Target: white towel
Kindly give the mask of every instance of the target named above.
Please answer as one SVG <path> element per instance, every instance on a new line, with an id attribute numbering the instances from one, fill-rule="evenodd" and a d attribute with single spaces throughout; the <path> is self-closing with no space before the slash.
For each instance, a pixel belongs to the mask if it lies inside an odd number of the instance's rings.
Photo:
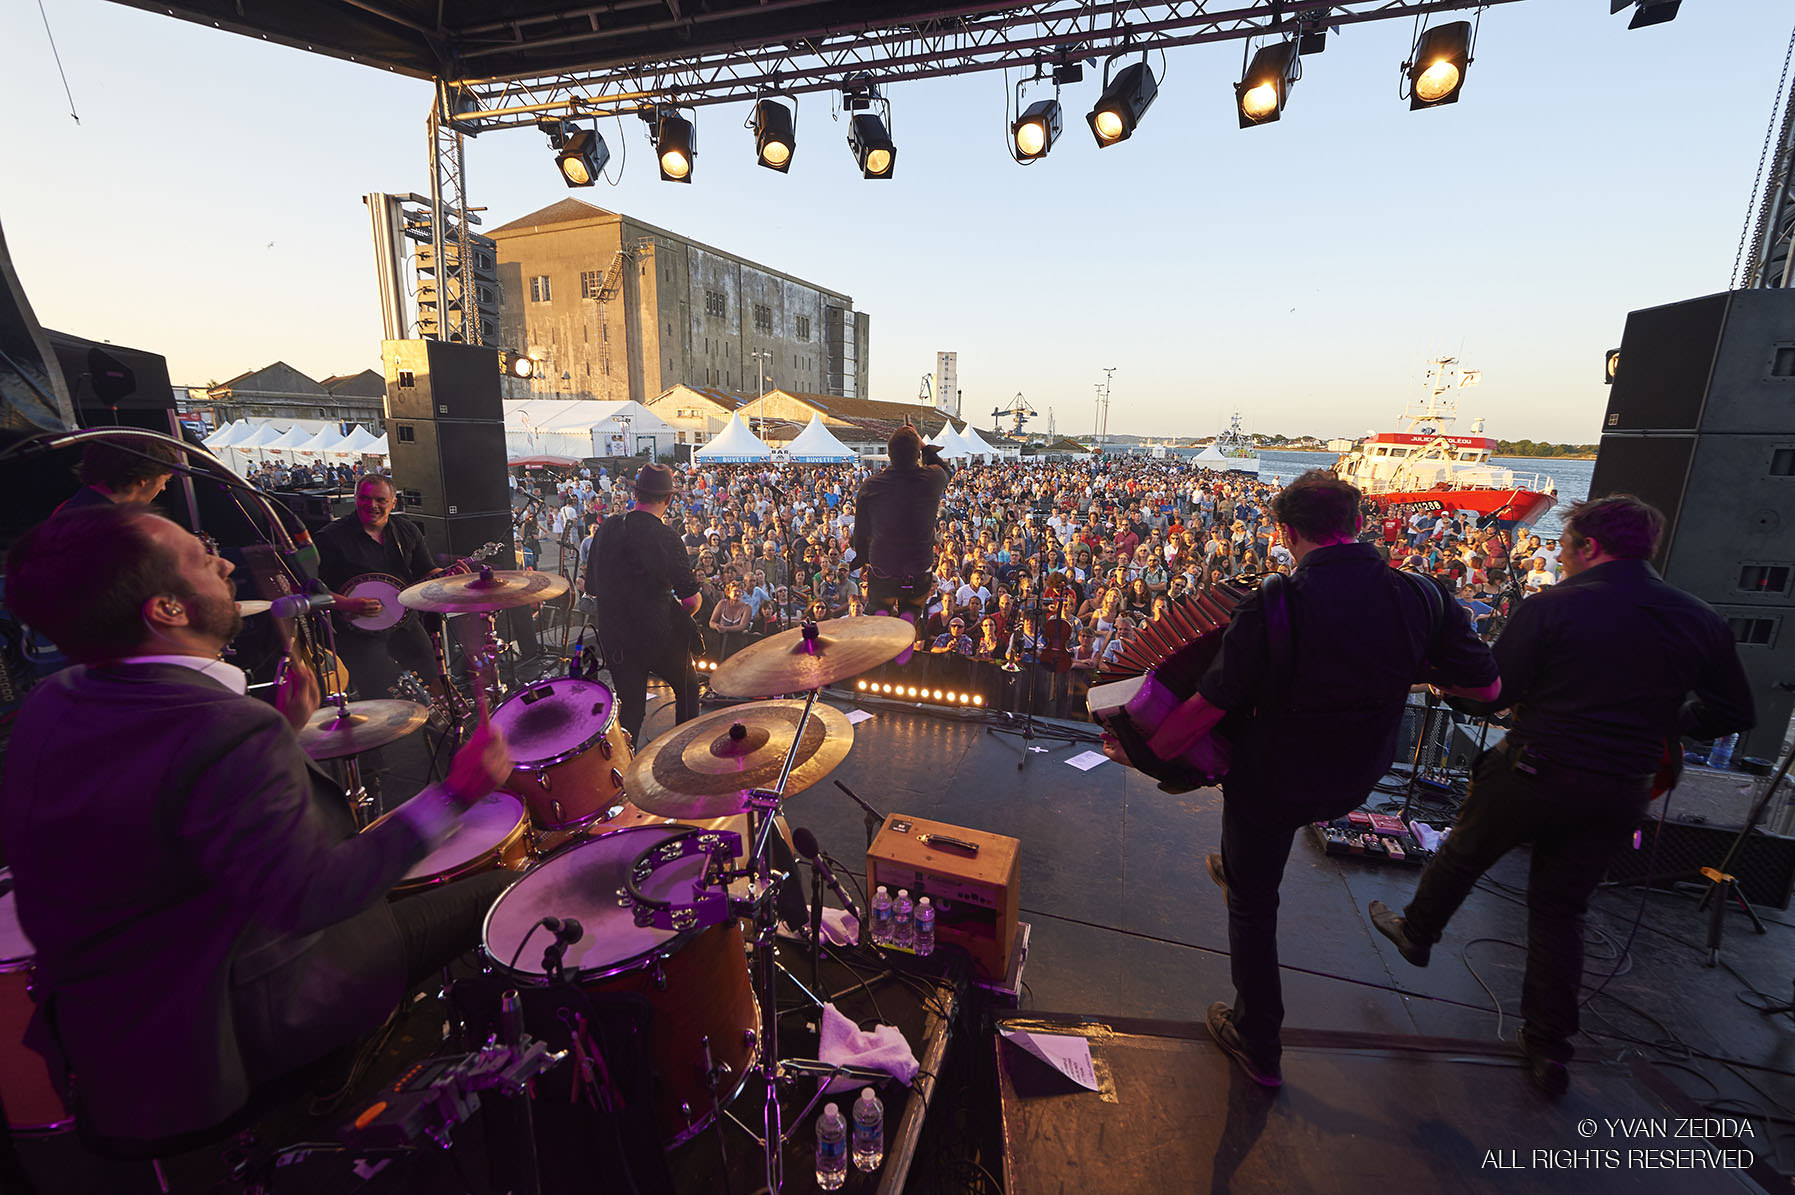
<path id="1" fill-rule="evenodd" d="M 869 1033 L 861 1030 L 830 1004 L 824 1004 L 822 1012 L 819 1049 L 819 1060 L 830 1065 L 846 1065 L 885 1071 L 907 1086 L 914 1080 L 919 1068 L 915 1055 L 899 1031 L 893 1026 L 881 1025 Z M 864 1082 L 845 1077 L 837 1077 L 828 1084 L 828 1093 L 846 1092 L 865 1086 Z"/>

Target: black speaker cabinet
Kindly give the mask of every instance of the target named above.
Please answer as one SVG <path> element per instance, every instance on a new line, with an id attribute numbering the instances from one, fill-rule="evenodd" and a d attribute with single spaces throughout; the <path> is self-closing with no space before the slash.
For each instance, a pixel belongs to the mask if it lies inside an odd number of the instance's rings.
<path id="1" fill-rule="evenodd" d="M 1738 832 L 1738 828 L 1665 820 L 1655 862 L 1653 858 L 1653 839 L 1659 823 L 1654 819 L 1645 822 L 1636 838 L 1615 856 L 1606 873 L 1609 881 L 1642 880 L 1651 866 L 1652 887 L 1668 888 L 1699 873 L 1701 867 L 1718 867 Z M 1758 907 L 1787 908 L 1795 881 L 1795 838 L 1755 831 L 1745 839 L 1729 868 L 1743 897 Z"/>
<path id="2" fill-rule="evenodd" d="M 132 422 L 117 417 L 117 412 L 174 410 L 176 406 L 165 358 L 158 354 L 95 341 L 48 329 L 45 333 L 60 363 L 83 427 Z"/>
<path id="3" fill-rule="evenodd" d="M 504 426 L 497 422 L 388 419 L 388 450 L 394 483 L 402 495 L 405 512 L 445 518 L 510 509 Z"/>
<path id="4" fill-rule="evenodd" d="M 391 340 L 382 342 L 388 418 L 395 419 L 503 420 L 499 355 L 498 349 L 437 340 Z"/>

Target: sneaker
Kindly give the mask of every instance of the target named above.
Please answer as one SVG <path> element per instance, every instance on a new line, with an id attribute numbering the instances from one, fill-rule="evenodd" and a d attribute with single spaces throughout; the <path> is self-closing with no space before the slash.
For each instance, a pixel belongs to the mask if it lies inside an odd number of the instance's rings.
<path id="1" fill-rule="evenodd" d="M 1212 880 L 1222 891 L 1225 901 L 1228 896 L 1228 886 L 1222 856 L 1218 853 L 1209 853 L 1206 857 L 1207 872 Z"/>
<path id="2" fill-rule="evenodd" d="M 1566 1064 L 1550 1057 L 1532 1047 L 1528 1042 L 1524 1027 L 1516 1032 L 1515 1043 L 1523 1057 L 1530 1081 L 1540 1092 L 1553 1099 L 1561 1097 L 1567 1092 L 1569 1083 Z"/>
<path id="3" fill-rule="evenodd" d="M 1408 934 L 1406 919 L 1399 915 L 1379 901 L 1370 902 L 1369 911 L 1372 925 L 1393 943 L 1406 961 L 1417 967 L 1426 967 L 1431 959 L 1431 944 L 1416 941 Z"/>
<path id="4" fill-rule="evenodd" d="M 1282 1086 L 1281 1074 L 1275 1069 L 1265 1070 L 1258 1067 L 1253 1060 L 1234 1023 L 1231 1007 L 1227 1003 L 1217 1001 L 1210 1006 L 1206 1020 L 1208 1030 L 1222 1050 L 1232 1058 L 1250 1080 L 1261 1087 L 1274 1089 Z"/>

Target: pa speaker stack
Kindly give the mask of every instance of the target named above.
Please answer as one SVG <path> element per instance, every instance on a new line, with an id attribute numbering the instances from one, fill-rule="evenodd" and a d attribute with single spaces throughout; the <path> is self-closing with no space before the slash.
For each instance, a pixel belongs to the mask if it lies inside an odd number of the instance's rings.
<path id="1" fill-rule="evenodd" d="M 504 545 L 504 551 L 487 562 L 497 571 L 519 568 L 514 546 L 498 349 L 437 340 L 388 340 L 383 342 L 388 454 L 403 513 L 421 525 L 431 552 L 442 558 L 474 554 L 490 541 Z M 525 654 L 533 654 L 535 641 L 527 610 L 512 618 L 510 634 L 523 642 Z"/>
<path id="2" fill-rule="evenodd" d="M 1615 369 L 1590 496 L 1630 491 L 1665 511 L 1668 526 L 1654 562 L 1669 582 L 1709 602 L 1730 622 L 1756 703 L 1758 728 L 1743 739 L 1738 752 L 1777 755 L 1795 699 L 1795 307 L 1795 289 L 1757 289 L 1718 294 L 1633 312 L 1628 317 Z"/>

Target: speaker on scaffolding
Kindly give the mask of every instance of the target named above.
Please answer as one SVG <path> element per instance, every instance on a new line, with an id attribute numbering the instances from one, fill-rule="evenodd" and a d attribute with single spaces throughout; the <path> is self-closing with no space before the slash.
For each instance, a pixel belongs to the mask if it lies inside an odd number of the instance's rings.
<path id="1" fill-rule="evenodd" d="M 1590 495 L 1631 492 L 1661 508 L 1668 525 L 1653 562 L 1668 581 L 1711 604 L 1731 625 L 1757 706 L 1757 729 L 1743 738 L 1738 751 L 1776 756 L 1795 704 L 1795 289 L 1753 289 L 1713 295 L 1633 312 L 1628 317 L 1613 378 Z"/>

